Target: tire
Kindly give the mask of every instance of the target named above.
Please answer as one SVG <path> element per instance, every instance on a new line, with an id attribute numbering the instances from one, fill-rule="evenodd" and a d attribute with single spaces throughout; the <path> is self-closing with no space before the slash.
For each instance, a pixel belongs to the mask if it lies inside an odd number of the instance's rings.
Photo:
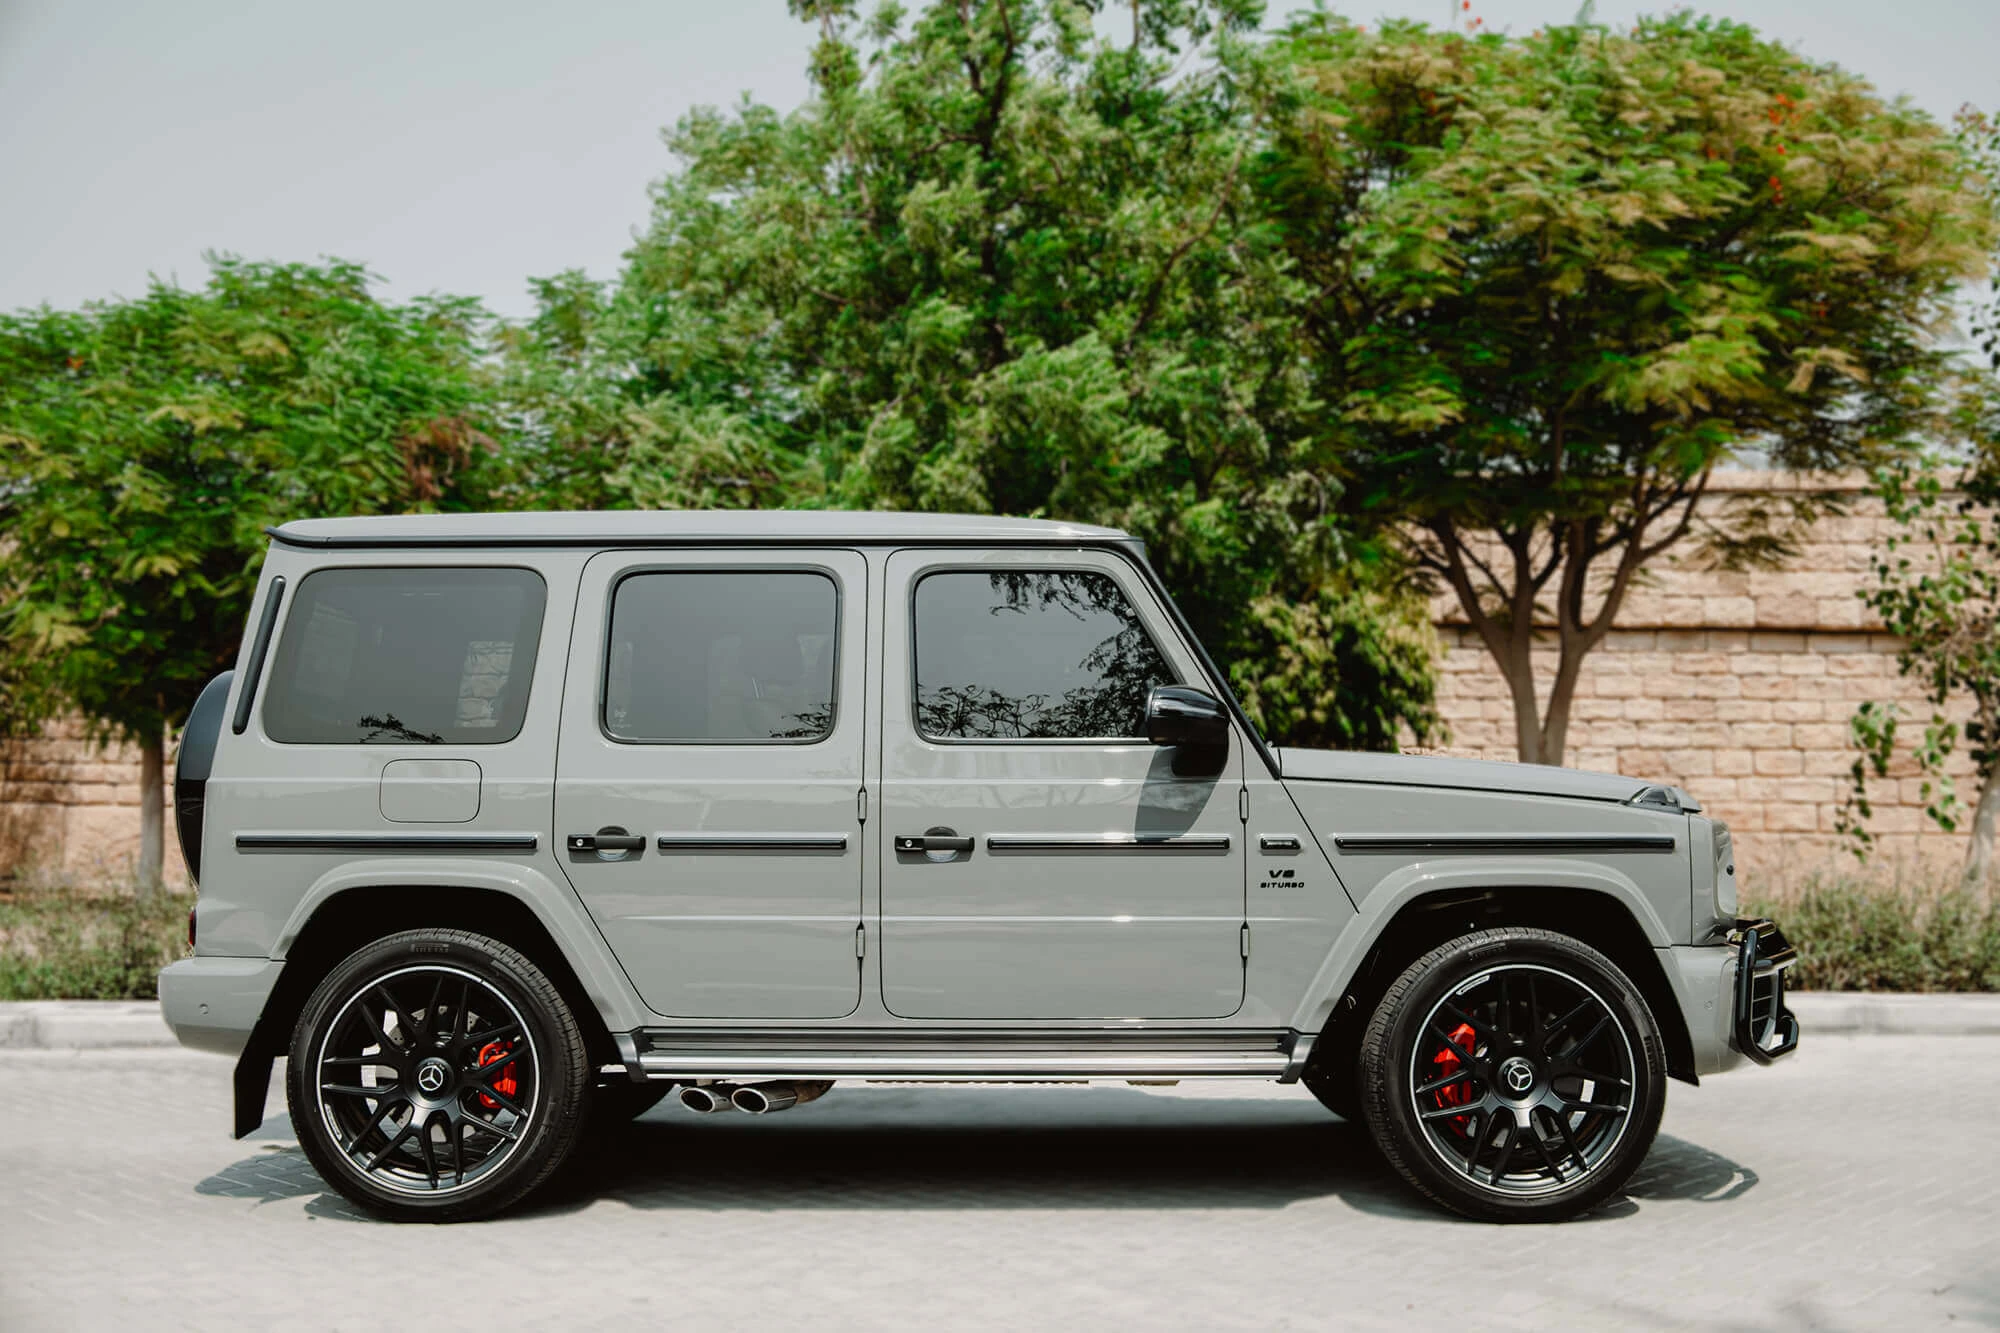
<path id="1" fill-rule="evenodd" d="M 1361 1041 L 1359 1093 L 1371 1137 L 1390 1164 L 1421 1194 L 1464 1216 L 1491 1221 L 1557 1221 L 1583 1213 L 1620 1191 L 1652 1146 L 1664 1108 L 1666 1065 L 1661 1033 L 1640 991 L 1607 957 L 1575 939 L 1546 930 L 1518 927 L 1475 932 L 1432 950 L 1407 968 L 1382 998 Z"/>
<path id="2" fill-rule="evenodd" d="M 309 998 L 294 1029 L 287 1070 L 288 1105 L 300 1145 L 322 1178 L 358 1205 L 391 1220 L 458 1221 L 489 1216 L 521 1201 L 557 1171 L 576 1146 L 588 1105 L 591 1072 L 579 1023 L 550 979 L 524 955 L 503 943 L 462 930 L 424 929 L 402 932 L 368 944 L 333 969 Z"/>

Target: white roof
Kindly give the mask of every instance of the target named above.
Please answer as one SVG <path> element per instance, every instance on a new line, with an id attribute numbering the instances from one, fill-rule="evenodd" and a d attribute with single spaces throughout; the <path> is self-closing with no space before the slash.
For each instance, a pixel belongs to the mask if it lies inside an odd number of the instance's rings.
<path id="1" fill-rule="evenodd" d="M 645 544 L 801 542 L 918 543 L 930 541 L 1014 543 L 1123 542 L 1133 540 L 1118 529 L 1068 522 L 989 516 L 886 512 L 767 510 L 759 511 L 619 511 L 452 514 L 304 519 L 270 529 L 272 537 L 291 545 L 323 547 L 461 545 L 641 545 Z"/>

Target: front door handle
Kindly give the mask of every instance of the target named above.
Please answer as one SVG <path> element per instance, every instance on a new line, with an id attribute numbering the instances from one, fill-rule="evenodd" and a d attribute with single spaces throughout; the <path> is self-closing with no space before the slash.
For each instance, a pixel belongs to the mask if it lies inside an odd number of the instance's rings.
<path id="1" fill-rule="evenodd" d="M 894 850 L 899 853 L 924 854 L 970 854 L 974 849 L 974 838 L 970 836 L 959 836 L 950 828 L 938 827 L 927 830 L 923 835 L 896 835 L 893 839 Z"/>
<path id="2" fill-rule="evenodd" d="M 566 848 L 573 853 L 626 853 L 642 851 L 646 845 L 643 835 L 629 834 L 621 827 L 609 826 L 593 834 L 573 834 L 566 837 Z"/>

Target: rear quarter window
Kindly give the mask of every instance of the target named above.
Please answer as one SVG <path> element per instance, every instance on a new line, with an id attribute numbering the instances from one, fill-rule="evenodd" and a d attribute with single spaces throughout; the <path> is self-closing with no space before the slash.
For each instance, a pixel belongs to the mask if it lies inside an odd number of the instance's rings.
<path id="1" fill-rule="evenodd" d="M 537 655 L 546 597 L 546 585 L 535 571 L 512 568 L 369 568 L 316 571 L 301 581 L 276 651 L 263 715 L 264 731 L 274 742 L 300 744 L 495 744 L 513 740 L 522 728 Z"/>

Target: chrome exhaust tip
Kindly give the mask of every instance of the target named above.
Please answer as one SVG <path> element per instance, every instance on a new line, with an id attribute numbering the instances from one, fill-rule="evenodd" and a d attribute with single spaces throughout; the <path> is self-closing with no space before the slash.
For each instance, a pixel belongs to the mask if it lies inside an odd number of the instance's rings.
<path id="1" fill-rule="evenodd" d="M 776 1081 L 737 1087 L 731 1092 L 731 1100 L 736 1108 L 748 1114 L 759 1115 L 773 1113 L 816 1100 L 833 1085 L 830 1081 Z"/>
<path id="2" fill-rule="evenodd" d="M 690 1111 L 699 1114 L 712 1114 L 736 1109 L 731 1094 L 740 1090 L 724 1084 L 689 1085 L 678 1094 L 681 1105 Z"/>

